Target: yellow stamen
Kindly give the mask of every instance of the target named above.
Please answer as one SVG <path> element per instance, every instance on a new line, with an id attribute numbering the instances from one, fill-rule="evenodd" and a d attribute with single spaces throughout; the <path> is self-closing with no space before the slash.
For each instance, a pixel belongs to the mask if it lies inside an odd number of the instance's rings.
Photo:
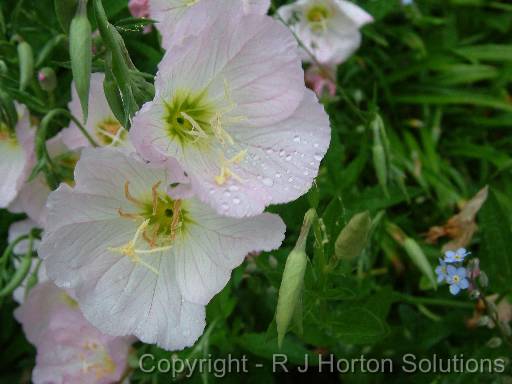
<path id="1" fill-rule="evenodd" d="M 221 163 L 220 174 L 215 177 L 215 181 L 218 185 L 222 185 L 226 183 L 229 178 L 233 178 L 239 182 L 243 182 L 243 180 L 235 173 L 231 170 L 230 166 L 234 164 L 239 164 L 245 157 L 247 153 L 247 150 L 242 150 L 230 159 L 226 160 L 223 155 L 221 159 Z"/>
<path id="2" fill-rule="evenodd" d="M 145 231 L 149 224 L 150 220 L 148 219 L 143 222 L 137 229 L 135 233 L 133 238 L 125 244 L 121 246 L 117 247 L 108 247 L 107 249 L 112 252 L 121 254 L 128 257 L 130 260 L 136 264 L 140 264 L 152 271 L 154 273 L 158 275 L 160 273 L 157 269 L 140 258 L 139 254 L 150 254 L 159 252 L 173 248 L 171 245 L 162 247 L 155 248 L 147 250 L 140 250 L 135 248 L 137 242 L 142 233 Z"/>

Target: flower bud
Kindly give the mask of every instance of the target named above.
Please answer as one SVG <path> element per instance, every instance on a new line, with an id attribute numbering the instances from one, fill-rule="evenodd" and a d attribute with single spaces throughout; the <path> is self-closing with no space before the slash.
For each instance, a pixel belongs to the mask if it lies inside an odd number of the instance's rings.
<path id="1" fill-rule="evenodd" d="M 57 83 L 55 72 L 52 68 L 48 67 L 46 67 L 41 69 L 38 73 L 38 79 L 40 87 L 44 90 L 48 92 L 52 92 L 56 87 Z"/>
<path id="2" fill-rule="evenodd" d="M 501 346 L 503 342 L 503 341 L 501 338 L 497 337 L 493 337 L 486 343 L 487 347 L 492 348 L 497 348 Z"/>
<path id="3" fill-rule="evenodd" d="M 479 282 L 480 286 L 484 288 L 488 287 L 489 283 L 489 280 L 487 275 L 484 271 L 480 271 Z"/>

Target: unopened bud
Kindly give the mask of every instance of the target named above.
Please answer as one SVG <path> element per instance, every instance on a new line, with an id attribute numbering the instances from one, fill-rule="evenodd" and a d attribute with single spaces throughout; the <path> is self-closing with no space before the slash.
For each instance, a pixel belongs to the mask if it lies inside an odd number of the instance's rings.
<path id="1" fill-rule="evenodd" d="M 488 287 L 489 283 L 489 280 L 487 275 L 484 271 L 480 271 L 479 282 L 480 286 L 484 288 Z"/>
<path id="2" fill-rule="evenodd" d="M 57 83 L 55 72 L 52 68 L 48 67 L 46 67 L 41 69 L 38 73 L 38 79 L 40 87 L 44 90 L 48 92 L 49 92 L 53 91 L 56 87 Z"/>
<path id="3" fill-rule="evenodd" d="M 0 75 L 6 75 L 8 71 L 7 65 L 6 65 L 5 61 L 1 60 L 0 61 Z"/>
<path id="4" fill-rule="evenodd" d="M 486 344 L 489 348 L 497 348 L 501 346 L 503 342 L 504 341 L 500 338 L 498 337 L 494 337 L 490 339 Z"/>

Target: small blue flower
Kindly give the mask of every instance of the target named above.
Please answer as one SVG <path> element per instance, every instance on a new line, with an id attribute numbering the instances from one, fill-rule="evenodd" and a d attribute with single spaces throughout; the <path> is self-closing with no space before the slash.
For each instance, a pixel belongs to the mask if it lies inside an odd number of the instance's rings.
<path id="1" fill-rule="evenodd" d="M 405 5 L 411 5 L 413 2 L 413 0 L 401 0 L 402 4 Z"/>
<path id="2" fill-rule="evenodd" d="M 443 260 L 439 259 L 440 265 L 436 267 L 435 272 L 437 275 L 437 282 L 440 283 L 446 280 L 447 280 L 447 267 L 446 263 Z"/>
<path id="3" fill-rule="evenodd" d="M 469 282 L 466 277 L 467 273 L 465 268 L 461 267 L 457 268 L 452 265 L 447 265 L 447 276 L 446 280 L 450 285 L 449 290 L 452 295 L 457 295 L 461 289 L 467 289 L 469 286 Z"/>
<path id="4" fill-rule="evenodd" d="M 445 260 L 443 260 L 447 263 L 450 263 L 463 262 L 466 256 L 467 256 L 471 253 L 464 248 L 460 248 L 455 251 L 449 251 L 445 252 Z"/>

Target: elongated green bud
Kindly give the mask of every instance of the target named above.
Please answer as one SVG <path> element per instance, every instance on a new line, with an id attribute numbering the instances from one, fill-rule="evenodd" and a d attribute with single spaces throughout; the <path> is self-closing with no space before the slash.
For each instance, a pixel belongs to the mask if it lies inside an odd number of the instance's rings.
<path id="1" fill-rule="evenodd" d="M 353 216 L 347 225 L 341 231 L 335 243 L 335 255 L 334 262 L 341 260 L 348 261 L 350 262 L 358 257 L 366 246 L 372 222 L 368 211 L 360 213 Z"/>
<path id="2" fill-rule="evenodd" d="M 90 83 L 90 77 L 92 62 L 92 47 L 91 26 L 87 16 L 85 0 L 81 0 L 78 7 L 77 13 L 71 22 L 70 29 L 70 51 L 71 65 L 73 77 L 82 108 L 83 114 L 83 121 L 86 122 L 88 113 L 88 102 Z"/>
<path id="3" fill-rule="evenodd" d="M 404 249 L 413 262 L 428 279 L 433 287 L 437 287 L 436 281 L 432 267 L 422 249 L 414 239 L 410 238 L 406 238 L 403 243 Z"/>
<path id="4" fill-rule="evenodd" d="M 111 62 L 111 54 L 107 52 L 105 63 L 105 76 L 104 80 L 103 85 L 104 92 L 108 103 L 116 119 L 124 125 L 122 126 L 126 126 L 126 116 L 124 110 L 120 91 L 115 80 L 114 76 L 111 70 L 112 65 Z"/>
<path id="5" fill-rule="evenodd" d="M 305 273 L 308 259 L 305 251 L 307 238 L 312 224 L 316 217 L 316 210 L 310 209 L 305 215 L 299 238 L 294 248 L 287 259 L 280 287 L 276 312 L 276 320 L 279 346 L 281 346 L 289 325 L 294 316 L 301 316 L 302 311 L 300 307 L 301 303 L 302 291 Z M 302 323 L 301 319 L 297 319 L 298 324 Z"/>
<path id="6" fill-rule="evenodd" d="M 19 61 L 19 67 L 20 73 L 19 84 L 19 88 L 22 92 L 30 83 L 32 79 L 34 72 L 34 58 L 32 48 L 27 42 L 23 41 L 18 44 L 17 48 Z"/>

